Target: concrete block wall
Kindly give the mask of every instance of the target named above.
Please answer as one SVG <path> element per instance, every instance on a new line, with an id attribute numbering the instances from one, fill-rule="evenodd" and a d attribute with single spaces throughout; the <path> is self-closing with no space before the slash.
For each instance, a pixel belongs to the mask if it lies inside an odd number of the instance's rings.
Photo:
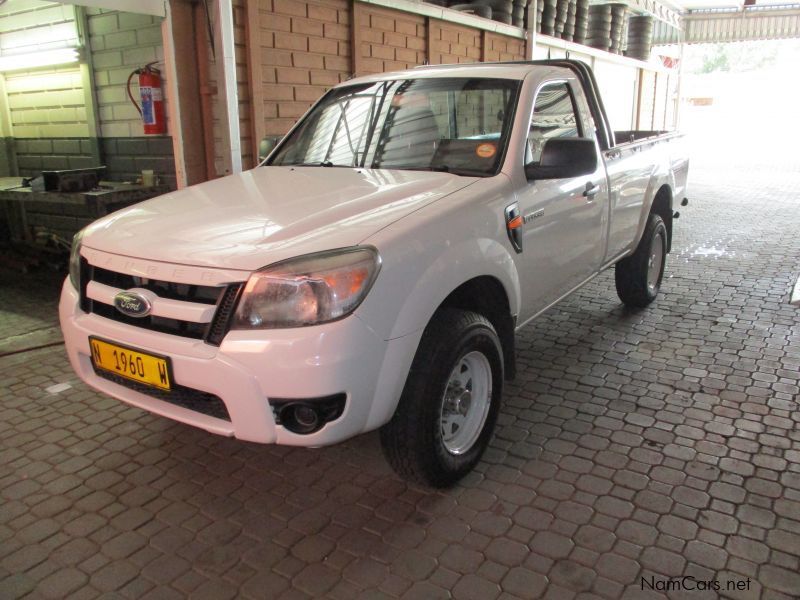
<path id="1" fill-rule="evenodd" d="M 73 7 L 54 2 L 35 0 L 13 0 L 5 3 L 0 3 L 0 50 L 5 54 L 23 54 L 51 48 L 60 48 L 66 46 L 77 46 L 78 36 L 75 24 Z"/>
<path id="2" fill-rule="evenodd" d="M 54 69 L 25 72 L 10 72 L 5 75 L 5 86 L 12 130 L 15 138 L 41 138 L 88 137 L 89 133 L 80 68 L 76 66 L 67 66 Z"/>
<path id="3" fill-rule="evenodd" d="M 91 146 L 82 142 L 89 134 L 81 72 L 78 64 L 26 71 L 9 71 L 2 75 L 7 113 L 9 137 L 4 144 L 7 165 L 15 164 L 18 175 L 34 176 L 44 169 L 78 168 L 92 165 Z M 7 3 L 0 7 L 0 48 L 5 55 L 26 54 L 51 48 L 75 46 L 78 42 L 74 8 L 52 2 L 28 0 Z"/>
<path id="4" fill-rule="evenodd" d="M 140 116 L 127 96 L 126 83 L 129 74 L 135 69 L 155 61 L 161 62 L 156 67 L 161 69 L 162 89 L 166 93 L 165 75 L 163 64 L 164 59 L 160 17 L 149 16 L 94 8 L 87 8 L 87 17 L 100 129 L 100 136 L 106 138 L 119 138 L 143 136 L 143 128 Z M 131 90 L 138 103 L 138 77 L 133 76 Z M 170 102 L 165 93 L 165 102 Z"/>
<path id="5" fill-rule="evenodd" d="M 169 185 L 172 189 L 176 187 L 176 182 L 172 141 L 170 137 L 158 136 L 146 137 L 109 137 L 101 138 L 101 149 L 107 169 L 108 178 L 115 181 L 127 181 L 134 182 L 141 174 L 142 170 L 153 170 L 159 177 L 162 183 Z"/>
<path id="6" fill-rule="evenodd" d="M 175 186 L 175 172 L 171 136 L 143 139 L 143 128 L 139 114 L 127 97 L 126 82 L 131 70 L 154 61 L 163 61 L 161 19 L 156 17 L 87 7 L 88 43 L 87 53 L 93 66 L 98 128 L 87 120 L 87 92 L 84 88 L 81 67 L 76 64 L 57 68 L 5 73 L 4 86 L 12 137 L 3 145 L 7 152 L 14 152 L 18 175 L 33 176 L 41 171 L 107 165 L 106 178 L 113 180 L 132 180 L 143 169 L 153 168 L 169 185 Z M 48 44 L 75 46 L 77 41 L 76 9 L 71 6 L 35 0 L 16 0 L 0 6 L 0 28 L 3 51 L 12 43 L 23 49 L 26 42 L 31 48 L 46 48 Z M 137 77 L 133 78 L 132 93 L 138 98 Z"/>
<path id="7" fill-rule="evenodd" d="M 36 176 L 41 170 L 52 170 L 86 168 L 97 166 L 97 163 L 93 156 L 93 145 L 88 138 L 52 138 L 30 139 L 14 139 L 14 149 L 19 170 L 19 175 L 27 177 Z"/>
<path id="8" fill-rule="evenodd" d="M 25 71 L 10 71 L 0 76 L 4 77 L 5 103 L 9 112 L 0 118 L 8 118 L 7 128 L 13 138 L 58 138 L 87 136 L 89 130 L 86 118 L 83 89 L 79 67 L 75 64 L 56 68 Z M 74 8 L 53 2 L 27 0 L 4 3 L 0 8 L 0 51 L 7 56 L 32 53 L 53 48 L 77 46 L 78 38 Z M 20 166 L 38 162 L 29 157 L 27 145 L 23 144 Z M 17 146 L 13 143 L 6 146 Z"/>

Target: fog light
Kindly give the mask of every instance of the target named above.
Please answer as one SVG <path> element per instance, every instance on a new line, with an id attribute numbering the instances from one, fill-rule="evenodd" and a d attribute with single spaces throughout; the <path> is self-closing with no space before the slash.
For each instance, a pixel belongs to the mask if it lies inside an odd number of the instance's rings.
<path id="1" fill-rule="evenodd" d="M 343 414 L 346 400 L 346 394 L 342 393 L 326 397 L 297 399 L 269 398 L 277 424 L 294 433 L 304 435 L 313 433 L 321 429 L 326 423 L 336 420 Z"/>

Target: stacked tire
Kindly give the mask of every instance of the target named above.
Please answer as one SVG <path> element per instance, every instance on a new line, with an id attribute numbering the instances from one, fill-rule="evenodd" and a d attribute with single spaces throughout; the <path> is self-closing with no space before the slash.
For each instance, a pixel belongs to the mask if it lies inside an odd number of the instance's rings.
<path id="1" fill-rule="evenodd" d="M 620 3 L 610 3 L 611 18 L 609 36 L 610 40 L 609 51 L 616 54 L 621 54 L 625 28 L 627 17 L 627 5 Z"/>
<path id="2" fill-rule="evenodd" d="M 588 31 L 589 17 L 589 5 L 588 0 L 576 0 L 575 25 L 573 35 L 573 41 L 580 44 L 585 44 Z"/>
<path id="3" fill-rule="evenodd" d="M 611 39 L 610 39 L 612 15 L 611 10 L 611 5 L 607 4 L 601 5 L 593 5 L 589 6 L 589 14 L 587 34 L 585 40 L 586 45 L 602 50 L 608 51 L 611 46 Z"/>
<path id="4" fill-rule="evenodd" d="M 492 10 L 492 19 L 505 24 L 512 24 L 512 13 L 514 4 L 512 0 L 486 0 L 485 4 L 489 6 Z"/>
<path id="5" fill-rule="evenodd" d="M 556 14 L 554 35 L 559 38 L 563 35 L 568 16 L 569 5 L 571 0 L 557 0 L 556 7 Z"/>
<path id="6" fill-rule="evenodd" d="M 471 3 L 466 3 L 450 4 L 449 8 L 481 17 L 491 19 L 493 13 L 492 8 L 480 2 L 473 2 Z"/>
<path id="7" fill-rule="evenodd" d="M 535 29 L 537 33 L 542 33 L 542 23 L 544 8 L 545 4 L 543 0 L 536 1 L 536 12 Z"/>
<path id="8" fill-rule="evenodd" d="M 526 15 L 526 9 L 528 8 L 529 0 L 513 0 L 512 19 L 512 23 L 515 27 L 524 28 L 526 27 L 526 23 L 525 19 Z"/>
<path id="9" fill-rule="evenodd" d="M 554 36 L 555 32 L 557 7 L 558 0 L 541 0 L 543 7 L 543 11 L 541 21 L 540 33 L 550 36 Z"/>
<path id="10" fill-rule="evenodd" d="M 573 41 L 575 28 L 577 3 L 576 0 L 569 0 L 567 8 L 567 14 L 563 32 L 561 36 L 563 40 Z"/>
<path id="11" fill-rule="evenodd" d="M 653 18 L 649 16 L 636 16 L 630 18 L 628 26 L 627 47 L 625 51 L 625 56 L 639 60 L 648 61 L 651 53 L 654 24 Z"/>

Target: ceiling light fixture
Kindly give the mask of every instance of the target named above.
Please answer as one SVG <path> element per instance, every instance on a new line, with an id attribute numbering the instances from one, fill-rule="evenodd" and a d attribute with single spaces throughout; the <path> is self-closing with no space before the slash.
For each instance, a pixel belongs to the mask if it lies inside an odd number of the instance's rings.
<path id="1" fill-rule="evenodd" d="M 62 48 L 61 49 L 51 50 L 22 54 L 0 56 L 0 71 L 14 71 L 49 66 L 54 66 L 77 62 L 79 59 L 79 53 L 77 48 Z"/>

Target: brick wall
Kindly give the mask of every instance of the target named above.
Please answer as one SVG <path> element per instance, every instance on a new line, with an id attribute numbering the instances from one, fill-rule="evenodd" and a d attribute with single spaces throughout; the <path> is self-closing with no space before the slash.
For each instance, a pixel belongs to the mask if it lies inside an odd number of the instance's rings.
<path id="1" fill-rule="evenodd" d="M 516 59 L 524 58 L 525 41 L 407 12 L 343 0 L 255 0 L 258 7 L 258 23 L 251 23 L 251 56 L 257 61 L 260 80 L 254 81 L 254 102 L 260 103 L 260 118 L 256 125 L 257 137 L 284 135 L 308 107 L 334 85 L 352 76 L 404 69 L 427 63 L 434 64 Z"/>
<path id="2" fill-rule="evenodd" d="M 366 5 L 357 5 L 359 32 L 356 36 L 358 58 L 355 63 L 358 75 L 406 69 L 424 63 L 426 59 L 426 19 L 418 15 Z"/>
<path id="3" fill-rule="evenodd" d="M 524 40 L 496 34 L 492 33 L 487 33 L 486 38 L 485 61 L 525 60 L 525 42 Z"/>
<path id="4" fill-rule="evenodd" d="M 431 27 L 431 51 L 430 64 L 439 64 L 470 63 L 481 61 L 482 53 L 482 32 L 476 29 L 439 21 L 434 21 Z"/>
<path id="5" fill-rule="evenodd" d="M 258 128 L 259 135 L 283 135 L 311 104 L 333 85 L 347 79 L 350 74 L 350 18 L 349 3 L 344 0 L 257 0 L 259 18 L 258 27 L 253 27 L 252 42 L 257 44 L 260 66 L 258 73 L 261 79 L 260 92 L 264 122 Z"/>

